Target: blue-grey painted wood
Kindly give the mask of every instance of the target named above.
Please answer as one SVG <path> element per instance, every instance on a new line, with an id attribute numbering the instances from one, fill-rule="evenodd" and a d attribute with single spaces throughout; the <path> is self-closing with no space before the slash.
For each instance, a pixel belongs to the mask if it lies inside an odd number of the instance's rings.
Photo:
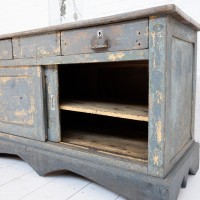
<path id="1" fill-rule="evenodd" d="M 45 66 L 45 73 L 46 93 L 47 104 L 48 122 L 48 135 L 47 137 L 49 141 L 58 142 L 62 141 L 61 140 L 60 123 L 60 118 L 59 99 L 59 93 L 58 86 L 59 88 L 58 79 L 58 66 L 56 65 L 48 65 L 50 66 Z"/>
<path id="2" fill-rule="evenodd" d="M 149 56 L 149 52 L 148 49 L 141 50 L 121 51 L 112 52 L 94 53 L 75 55 L 61 56 L 57 56 L 38 58 L 21 59 L 5 60 L 0 60 L 0 66 L 15 66 L 15 67 L 23 65 L 43 65 L 60 64 L 70 64 L 87 63 L 108 62 L 123 61 L 144 60 L 148 60 Z"/>
<path id="3" fill-rule="evenodd" d="M 196 65 L 195 61 L 196 47 L 196 32 L 189 27 L 180 23 L 169 16 L 164 17 L 160 16 L 156 16 L 154 17 L 150 17 L 149 26 L 149 81 L 150 79 L 149 88 L 149 158 L 148 173 L 155 176 L 161 177 L 165 177 L 193 142 L 194 138 L 194 115 L 195 97 L 194 93 L 195 89 L 195 83 Z"/>
<path id="4" fill-rule="evenodd" d="M 38 35 L 21 37 L 17 37 L 12 39 L 13 49 L 14 58 L 34 58 L 52 56 L 61 55 L 60 42 L 60 32 L 55 32 L 57 33 L 50 33 Z"/>
<path id="5" fill-rule="evenodd" d="M 12 44 L 12 43 L 11 39 L 7 39 L 9 40 L 0 40 L 0 59 L 3 59 L 1 60 L 6 59 L 4 60 L 9 59 L 13 59 Z"/>
<path id="6" fill-rule="evenodd" d="M 165 138 L 165 89 L 166 85 L 165 84 L 165 75 L 167 63 L 166 58 L 166 47 L 167 19 L 165 16 L 152 16 L 149 20 L 149 141 L 148 149 L 149 151 L 149 155 L 148 174 L 159 177 L 164 177 L 164 160 Z"/>
<path id="7" fill-rule="evenodd" d="M 194 139 L 194 112 L 195 106 L 196 68 L 196 64 L 195 60 L 196 54 L 196 45 L 197 35 L 195 31 L 181 23 L 168 16 L 168 29 L 167 31 L 168 35 L 167 39 L 168 49 L 167 48 L 168 65 L 166 73 L 166 102 L 167 100 L 166 109 L 166 139 L 165 143 L 166 143 L 164 155 L 165 155 L 165 173 L 168 173 L 177 162 L 183 155 L 190 146 Z"/>
<path id="8" fill-rule="evenodd" d="M 116 191 L 120 190 L 130 200 L 135 194 L 137 199 L 176 199 L 179 187 L 185 185 L 188 171 L 194 174 L 198 169 L 198 145 L 194 143 L 194 119 L 196 71 L 196 32 L 199 28 L 196 23 L 191 22 L 189 18 L 180 13 L 175 6 L 156 8 L 156 15 L 154 10 L 149 10 L 140 15 L 132 13 L 128 16 L 106 19 L 109 21 L 94 22 L 58 27 L 55 32 L 63 32 L 62 42 L 63 54 L 60 48 L 60 37 L 58 41 L 53 32 L 49 33 L 50 29 L 25 33 L 17 37 L 11 34 L 9 38 L 13 38 L 14 50 L 14 58 L 10 60 L 6 58 L 0 59 L 0 65 L 5 67 L 0 68 L 0 124 L 0 135 L 1 151 L 19 154 L 35 167 L 38 173 L 43 175 L 54 170 L 67 169 L 92 179 Z M 149 114 L 148 163 L 137 162 L 111 154 L 104 153 L 67 144 L 59 143 L 60 139 L 58 92 L 57 64 L 101 63 L 106 62 L 132 61 L 136 60 L 149 60 Z M 91 49 L 93 40 L 99 27 L 103 29 L 104 41 L 98 46 L 98 42 L 92 47 L 105 47 L 99 51 Z M 48 139 L 54 142 L 45 142 L 45 132 L 47 115 L 48 119 Z M 143 43 L 139 44 L 139 28 L 144 31 L 140 39 L 147 43 L 149 35 L 149 44 Z M 31 65 L 50 65 L 45 67 L 46 80 L 43 79 L 43 68 Z M 136 21 L 142 23 L 133 27 L 138 30 L 132 31 L 131 27 Z M 147 21 L 146 16 L 149 17 L 149 26 L 142 24 Z M 15 143 L 16 149 L 7 148 Z M 136 33 L 137 37 L 132 37 L 132 32 Z M 19 67 L 22 65 L 30 65 L 30 67 Z M 127 24 L 122 29 L 120 24 Z M 42 102 L 47 99 L 47 106 Z M 172 13 L 176 20 L 168 14 Z M 133 23 L 134 16 L 138 18 Z M 111 42 L 109 37 L 115 37 Z M 54 115 L 53 109 L 57 109 Z M 143 19 L 138 20 L 141 15 Z M 113 183 L 113 178 L 117 180 Z M 70 41 L 76 39 L 77 41 Z M 33 139 L 42 141 L 35 141 Z"/>
<path id="9" fill-rule="evenodd" d="M 92 53 L 99 52 L 120 51 L 136 49 L 144 49 L 148 48 L 148 18 L 142 19 L 121 23 L 111 24 L 102 26 L 98 26 L 80 29 L 69 30 L 61 32 L 61 41 L 62 55 L 70 55 Z M 99 34 L 100 31 L 103 36 L 108 43 L 108 47 L 104 48 L 96 49 L 92 48 L 93 44 L 92 43 L 97 40 L 98 40 Z"/>
<path id="10" fill-rule="evenodd" d="M 166 17 L 168 18 L 168 37 L 171 37 L 172 34 L 173 36 L 180 39 L 191 43 L 195 43 L 196 41 L 196 31 L 189 27 L 181 23 L 170 16 Z M 172 43 L 169 40 L 170 44 Z"/>
<path id="11" fill-rule="evenodd" d="M 193 62 L 194 48 L 193 44 L 173 37 L 172 40 L 172 62 L 171 60 L 172 65 L 168 71 L 168 76 L 170 76 L 170 81 L 168 87 L 166 87 L 166 90 L 170 89 L 169 90 L 166 107 L 167 112 L 167 118 L 168 122 L 165 123 L 170 126 L 166 126 L 166 151 L 168 159 L 169 166 L 173 160 L 176 156 L 182 149 L 192 138 L 191 132 L 192 108 L 192 95 L 193 91 L 192 89 L 193 67 Z"/>
<path id="12" fill-rule="evenodd" d="M 0 131 L 6 133 L 20 136 L 37 140 L 45 141 L 46 138 L 45 133 L 45 125 L 43 95 L 43 69 L 39 66 L 26 66 L 17 68 L 13 67 L 0 67 L 0 122 Z"/>

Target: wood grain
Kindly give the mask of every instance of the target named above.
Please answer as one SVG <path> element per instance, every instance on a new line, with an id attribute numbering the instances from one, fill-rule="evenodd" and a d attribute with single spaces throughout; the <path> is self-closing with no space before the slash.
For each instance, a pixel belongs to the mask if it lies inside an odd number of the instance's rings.
<path id="1" fill-rule="evenodd" d="M 143 121 L 148 121 L 148 106 L 144 105 L 140 105 L 122 104 L 106 102 L 88 101 L 66 101 L 60 104 L 60 109 L 65 110 L 79 112 L 88 113 L 92 114 L 108 116 L 134 120 Z"/>
<path id="2" fill-rule="evenodd" d="M 142 161 L 147 162 L 148 156 L 148 142 L 146 138 L 125 138 L 117 136 L 110 135 L 106 135 L 98 134 L 93 132 L 89 132 L 74 130 L 67 130 L 63 135 L 62 142 L 74 145 L 76 145 L 88 148 L 93 151 L 105 152 L 129 158 L 133 158 L 138 159 Z"/>

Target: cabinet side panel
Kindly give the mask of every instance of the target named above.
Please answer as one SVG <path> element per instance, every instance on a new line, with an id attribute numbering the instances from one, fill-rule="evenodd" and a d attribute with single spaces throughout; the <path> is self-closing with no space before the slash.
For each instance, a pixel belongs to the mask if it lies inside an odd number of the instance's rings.
<path id="1" fill-rule="evenodd" d="M 193 67 L 193 44 L 173 37 L 172 40 L 172 63 L 171 67 L 170 72 L 171 81 L 169 86 L 171 94 L 168 99 L 169 100 L 167 106 L 169 125 L 170 125 L 167 129 L 168 145 L 170 145 L 169 152 L 168 150 L 169 156 L 169 162 L 172 162 L 175 157 L 184 147 L 192 138 L 191 134 L 192 104 L 192 89 Z"/>
<path id="2" fill-rule="evenodd" d="M 197 36 L 196 31 L 185 25 L 177 21 L 171 17 L 168 17 L 168 45 L 169 47 L 167 52 L 168 58 L 168 65 L 166 73 L 166 135 L 165 158 L 165 175 L 169 172 L 194 141 L 194 131 L 193 126 L 194 120 L 195 88 L 196 66 L 195 58 L 196 52 L 196 42 Z"/>

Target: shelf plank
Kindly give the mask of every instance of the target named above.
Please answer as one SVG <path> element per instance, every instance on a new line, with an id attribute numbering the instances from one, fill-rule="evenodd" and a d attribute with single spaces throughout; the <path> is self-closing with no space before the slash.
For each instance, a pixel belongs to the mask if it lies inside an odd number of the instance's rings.
<path id="1" fill-rule="evenodd" d="M 148 142 L 147 138 L 141 137 L 136 138 L 132 137 L 121 137 L 113 135 L 99 134 L 94 132 L 90 132 L 75 130 L 67 130 L 62 133 L 62 143 L 65 143 L 77 146 L 78 147 L 82 147 L 87 148 L 92 151 L 94 151 L 115 155 L 120 157 L 124 157 L 128 159 L 135 159 L 140 161 L 147 162 L 148 158 Z"/>
<path id="2" fill-rule="evenodd" d="M 60 109 L 70 111 L 80 112 L 107 116 L 121 118 L 134 120 L 143 121 L 148 121 L 148 106 L 140 105 L 123 104 L 106 102 L 88 101 L 65 101 L 60 104 Z"/>

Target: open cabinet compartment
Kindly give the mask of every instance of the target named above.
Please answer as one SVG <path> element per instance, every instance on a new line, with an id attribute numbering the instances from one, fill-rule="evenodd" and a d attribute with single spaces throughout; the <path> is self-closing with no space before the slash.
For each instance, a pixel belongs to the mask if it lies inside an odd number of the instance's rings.
<path id="1" fill-rule="evenodd" d="M 62 142 L 92 151 L 96 151 L 130 159 L 135 159 L 147 162 L 148 158 L 148 61 L 133 61 L 129 62 L 120 62 L 80 64 L 60 65 L 58 69 L 59 73 L 59 90 L 60 104 L 61 126 L 61 134 Z"/>

